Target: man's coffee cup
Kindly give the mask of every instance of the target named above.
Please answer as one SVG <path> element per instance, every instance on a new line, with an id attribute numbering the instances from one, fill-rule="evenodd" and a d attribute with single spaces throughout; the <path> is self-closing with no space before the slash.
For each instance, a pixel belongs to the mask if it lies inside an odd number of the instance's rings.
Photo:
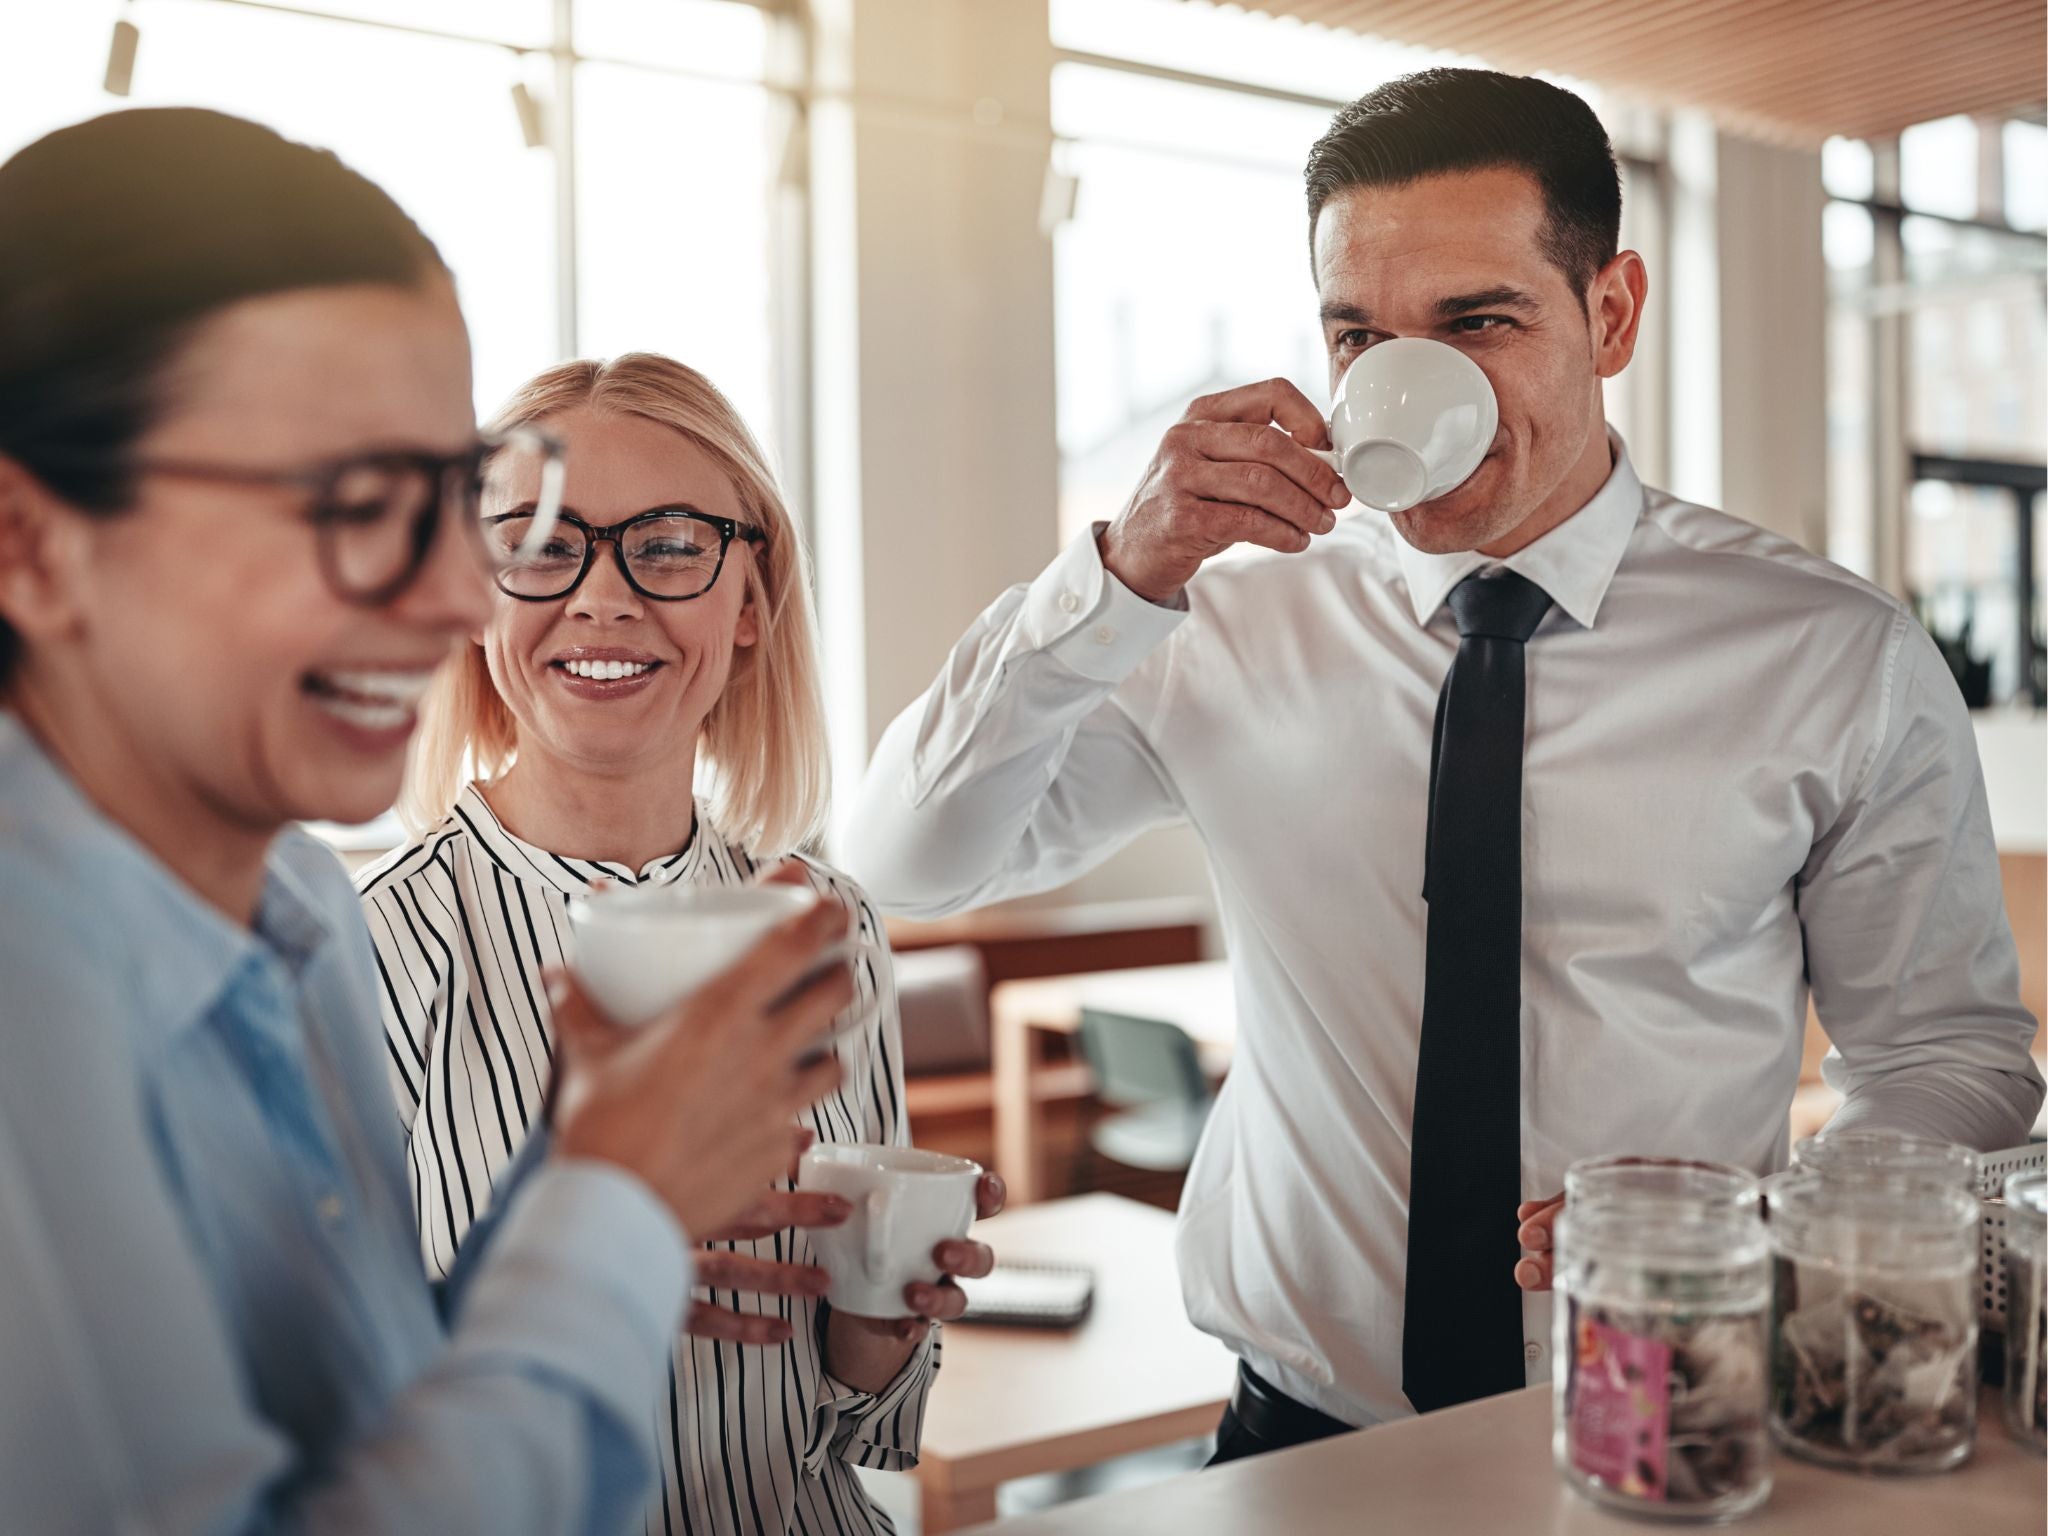
<path id="1" fill-rule="evenodd" d="M 1371 346 L 1352 363 L 1338 384 L 1329 426 L 1334 451 L 1314 451 L 1341 474 L 1356 500 L 1382 511 L 1397 512 L 1444 495 L 1470 477 L 1485 456 L 1498 428 L 1498 405 L 1488 377 L 1467 355 L 1448 345 L 1423 338 L 1395 338 Z"/>
<path id="2" fill-rule="evenodd" d="M 919 1149 L 873 1144 L 826 1144 L 813 1147 L 800 1160 L 798 1188 L 840 1195 L 853 1206 L 853 1215 L 839 1227 L 813 1230 L 811 1238 L 818 1260 L 832 1278 L 827 1299 L 835 1309 L 854 1315 L 888 1319 L 913 1316 L 904 1294 L 911 1283 L 938 1284 L 943 1278 L 933 1255 L 940 1242 L 966 1236 L 976 1214 L 976 1189 L 983 1170 L 973 1161 Z"/>
<path id="3" fill-rule="evenodd" d="M 688 887 L 610 887 L 570 904 L 570 921 L 574 938 L 573 971 L 600 1012 L 617 1025 L 640 1026 L 653 1020 L 739 960 L 773 928 L 808 909 L 816 898 L 810 890 L 790 886 Z"/>

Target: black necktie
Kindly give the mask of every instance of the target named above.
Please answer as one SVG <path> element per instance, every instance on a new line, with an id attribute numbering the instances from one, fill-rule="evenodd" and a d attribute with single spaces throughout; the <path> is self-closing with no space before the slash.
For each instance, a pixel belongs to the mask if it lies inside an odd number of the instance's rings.
<path id="1" fill-rule="evenodd" d="M 1525 1383 L 1521 1298 L 1512 1273 L 1520 1252 L 1511 1218 L 1520 1193 L 1520 1054 L 1521 854 L 1526 642 L 1551 604 L 1545 591 L 1519 574 L 1499 570 L 1466 578 L 1448 596 L 1462 639 L 1439 698 L 1432 755 L 1425 864 L 1427 923 L 1425 991 L 1413 1114 L 1402 1389 L 1420 1413 L 1520 1387 Z"/>

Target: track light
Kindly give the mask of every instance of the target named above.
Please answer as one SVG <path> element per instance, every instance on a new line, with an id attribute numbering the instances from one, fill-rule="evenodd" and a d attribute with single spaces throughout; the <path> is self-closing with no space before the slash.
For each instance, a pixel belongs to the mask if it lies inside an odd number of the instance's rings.
<path id="1" fill-rule="evenodd" d="M 530 149 L 544 148 L 548 141 L 545 104 L 523 82 L 516 82 L 509 88 L 525 146 Z"/>
<path id="2" fill-rule="evenodd" d="M 102 87 L 110 95 L 124 98 L 130 95 L 134 67 L 139 43 L 139 29 L 130 21 L 124 18 L 116 21 L 113 28 Z"/>
<path id="3" fill-rule="evenodd" d="M 1050 239 L 1057 229 L 1075 217 L 1080 186 L 1079 178 L 1061 170 L 1049 154 L 1042 183 L 1038 222 L 1041 234 Z"/>

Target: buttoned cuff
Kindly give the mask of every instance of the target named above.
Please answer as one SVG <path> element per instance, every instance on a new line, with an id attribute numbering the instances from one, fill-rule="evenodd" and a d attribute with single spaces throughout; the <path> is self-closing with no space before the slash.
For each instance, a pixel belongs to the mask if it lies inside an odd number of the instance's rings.
<path id="1" fill-rule="evenodd" d="M 624 1425 L 638 1428 L 658 1398 L 671 1343 L 680 1326 L 693 1272 L 692 1250 L 674 1217 L 639 1180 L 622 1170 L 594 1160 L 556 1158 L 543 1165 L 521 1187 L 482 1269 L 469 1284 L 454 1344 L 461 1353 L 506 1354 L 573 1381 Z"/>
<path id="2" fill-rule="evenodd" d="M 860 1466 L 885 1470 L 906 1470 L 915 1466 L 923 1419 L 922 1406 L 936 1373 L 941 1327 L 934 1324 L 895 1377 L 878 1392 L 865 1392 L 841 1382 L 827 1371 L 823 1375 L 805 1468 L 814 1473 L 827 1455 L 835 1454 Z"/>
<path id="3" fill-rule="evenodd" d="M 1097 539 L 1103 525 L 1099 524 L 1071 543 L 1029 587 L 1019 616 L 1018 635 L 1026 648 L 1050 653 L 1077 674 L 1108 685 L 1121 682 L 1186 619 L 1188 610 L 1184 593 L 1173 608 L 1155 604 L 1131 591 L 1102 565 Z"/>

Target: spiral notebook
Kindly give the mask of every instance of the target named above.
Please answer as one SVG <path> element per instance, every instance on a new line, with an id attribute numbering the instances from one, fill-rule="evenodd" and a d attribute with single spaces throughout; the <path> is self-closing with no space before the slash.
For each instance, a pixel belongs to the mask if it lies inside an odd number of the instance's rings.
<path id="1" fill-rule="evenodd" d="M 1052 1328 L 1074 1328 L 1087 1319 L 1093 1303 L 1094 1273 L 1085 1266 L 1013 1262 L 999 1263 L 987 1277 L 959 1281 L 968 1301 L 962 1321 L 984 1324 Z"/>

